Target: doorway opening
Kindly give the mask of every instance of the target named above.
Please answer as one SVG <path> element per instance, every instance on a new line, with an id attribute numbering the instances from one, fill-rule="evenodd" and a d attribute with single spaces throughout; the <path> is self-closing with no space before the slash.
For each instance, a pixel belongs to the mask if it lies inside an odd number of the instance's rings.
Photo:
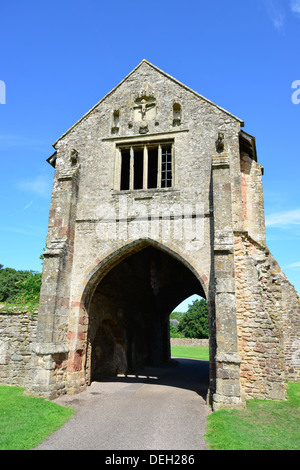
<path id="1" fill-rule="evenodd" d="M 176 306 L 185 299 L 195 293 L 199 296 L 205 298 L 205 293 L 201 283 L 193 271 L 166 251 L 151 245 L 147 245 L 123 258 L 109 270 L 96 287 L 89 304 L 89 320 L 86 371 L 89 384 L 93 381 L 122 374 L 129 374 L 146 366 L 157 366 L 171 362 L 170 331 L 169 316 Z"/>
<path id="2" fill-rule="evenodd" d="M 186 346 L 190 345 L 204 347 L 204 346 L 208 348 L 209 334 L 208 307 L 206 299 L 196 294 L 194 294 L 186 299 L 177 306 L 170 315 L 170 326 L 171 338 L 173 338 L 173 343 L 178 343 L 179 345 L 182 338 L 181 344 Z"/>

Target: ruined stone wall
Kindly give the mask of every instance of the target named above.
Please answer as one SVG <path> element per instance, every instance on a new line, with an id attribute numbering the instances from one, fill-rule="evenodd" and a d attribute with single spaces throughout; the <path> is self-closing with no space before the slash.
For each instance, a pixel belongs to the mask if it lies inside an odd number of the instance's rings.
<path id="1" fill-rule="evenodd" d="M 170 339 L 171 345 L 178 346 L 191 346 L 208 347 L 209 345 L 209 340 L 207 339 L 184 338 L 183 338 L 172 338 Z"/>
<path id="2" fill-rule="evenodd" d="M 261 244 L 265 245 L 266 243 L 264 207 L 264 203 L 262 181 L 263 167 L 246 153 L 242 151 L 240 164 L 241 166 L 241 193 L 243 205 L 242 216 L 243 226 L 243 230 L 248 232 L 250 236 Z"/>
<path id="3" fill-rule="evenodd" d="M 257 243 L 245 233 L 235 234 L 235 272 L 239 354 L 241 355 L 241 386 L 246 399 L 253 398 L 282 399 L 285 395 L 285 380 L 295 381 L 299 380 L 299 361 L 300 305 L 299 296 L 282 271 L 267 248 Z"/>
<path id="4" fill-rule="evenodd" d="M 13 385 L 23 387 L 27 387 L 32 366 L 31 361 L 31 344 L 35 341 L 37 322 L 37 315 L 25 312 L 19 313 L 0 313 L 0 383 L 6 385 Z"/>

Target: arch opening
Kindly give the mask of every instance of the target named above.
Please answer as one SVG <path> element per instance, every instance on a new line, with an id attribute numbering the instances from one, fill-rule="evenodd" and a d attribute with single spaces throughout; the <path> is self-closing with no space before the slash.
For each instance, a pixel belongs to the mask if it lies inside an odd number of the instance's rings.
<path id="1" fill-rule="evenodd" d="M 104 377 L 109 377 L 133 372 L 146 366 L 156 366 L 168 362 L 171 358 L 169 316 L 176 306 L 185 299 L 195 293 L 201 297 L 206 298 L 202 285 L 192 270 L 168 252 L 151 245 L 146 245 L 125 257 L 121 257 L 118 264 L 114 263 L 111 269 L 106 271 L 94 288 L 89 300 L 88 311 L 88 338 L 86 366 L 87 382 L 90 383 L 95 380 L 100 380 Z"/>
<path id="2" fill-rule="evenodd" d="M 195 345 L 208 346 L 209 335 L 208 306 L 206 299 L 197 294 L 193 294 L 180 303 L 175 308 L 170 314 L 170 319 L 171 337 L 179 339 L 186 339 L 194 341 L 187 341 L 186 344 Z M 200 342 L 197 340 L 203 340 Z M 180 342 L 184 344 L 184 341 Z"/>

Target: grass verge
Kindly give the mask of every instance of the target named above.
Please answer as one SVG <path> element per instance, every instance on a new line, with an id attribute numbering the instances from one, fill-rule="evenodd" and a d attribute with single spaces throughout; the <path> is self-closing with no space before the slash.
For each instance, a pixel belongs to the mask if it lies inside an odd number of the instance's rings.
<path id="1" fill-rule="evenodd" d="M 23 396 L 24 388 L 5 386 L 0 386 L 0 450 L 28 450 L 34 448 L 48 436 L 52 433 L 60 428 L 74 413 L 73 409 L 63 407 L 42 398 L 36 398 L 32 396 Z"/>
<path id="2" fill-rule="evenodd" d="M 289 383 L 288 398 L 286 401 L 250 400 L 247 403 L 247 409 L 242 411 L 232 410 L 219 410 L 209 415 L 207 430 L 205 438 L 211 450 L 299 450 L 300 446 L 300 383 Z"/>
<path id="3" fill-rule="evenodd" d="M 251 400 L 247 401 L 247 409 L 242 411 L 234 410 L 222 410 L 216 411 L 208 416 L 208 423 L 205 438 L 210 450 L 300 450 L 300 383 L 288 383 L 289 388 L 287 394 L 289 398 L 285 401 Z M 203 347 L 185 346 L 172 346 L 171 349 L 172 356 L 197 359 L 202 360 L 209 360 L 209 355 L 208 348 Z"/>
<path id="4" fill-rule="evenodd" d="M 171 348 L 171 356 L 177 357 L 188 358 L 197 359 L 205 361 L 209 361 L 209 348 L 207 347 L 191 346 L 178 346 L 172 345 Z"/>

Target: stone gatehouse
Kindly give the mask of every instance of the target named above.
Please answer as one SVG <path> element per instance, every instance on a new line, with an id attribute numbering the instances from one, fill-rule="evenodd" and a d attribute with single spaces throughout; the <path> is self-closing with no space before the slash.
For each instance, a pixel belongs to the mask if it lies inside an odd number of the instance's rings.
<path id="1" fill-rule="evenodd" d="M 27 391 L 52 398 L 61 394 L 81 392 L 93 381 L 110 374 L 124 373 L 147 364 L 155 365 L 170 358 L 169 315 L 176 305 L 193 293 L 207 298 L 209 310 L 210 385 L 209 398 L 214 408 L 242 408 L 248 398 L 285 399 L 287 381 L 299 381 L 300 309 L 299 297 L 266 247 L 262 182 L 263 168 L 257 161 L 255 138 L 243 130 L 243 121 L 192 90 L 144 59 L 131 73 L 54 143 L 55 152 L 48 160 L 55 170 L 36 337 L 32 350 L 32 365 Z"/>

